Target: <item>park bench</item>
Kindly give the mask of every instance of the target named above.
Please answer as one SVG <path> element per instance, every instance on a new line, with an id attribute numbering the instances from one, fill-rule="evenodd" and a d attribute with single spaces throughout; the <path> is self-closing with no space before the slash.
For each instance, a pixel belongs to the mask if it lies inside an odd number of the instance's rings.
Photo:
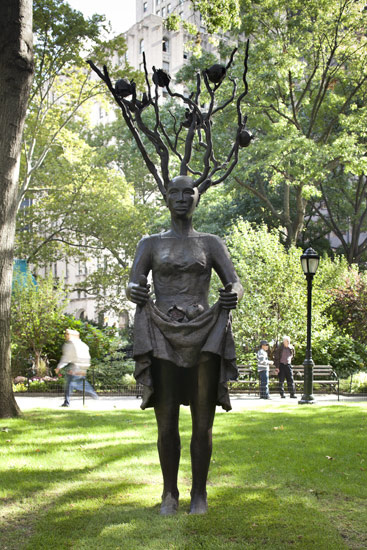
<path id="1" fill-rule="evenodd" d="M 240 365 L 238 368 L 239 375 L 237 380 L 229 381 L 229 391 L 232 393 L 259 393 L 259 382 L 257 370 L 255 367 Z M 315 365 L 313 370 L 314 388 L 316 393 L 320 389 L 324 390 L 327 388 L 333 392 L 337 393 L 339 401 L 339 378 L 331 365 Z M 296 389 L 303 388 L 304 374 L 304 369 L 303 365 L 293 365 L 293 373 Z M 269 373 L 270 391 L 278 392 L 278 385 L 274 390 L 274 381 L 277 385 L 277 374 L 274 366 L 270 366 Z"/>

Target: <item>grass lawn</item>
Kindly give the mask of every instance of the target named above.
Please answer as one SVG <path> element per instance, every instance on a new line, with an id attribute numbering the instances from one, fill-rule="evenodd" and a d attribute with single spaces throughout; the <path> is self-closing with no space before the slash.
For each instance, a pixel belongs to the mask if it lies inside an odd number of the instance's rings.
<path id="1" fill-rule="evenodd" d="M 240 413 L 217 413 L 214 434 L 214 449 L 208 490 L 209 511 L 206 516 L 189 516 L 190 466 L 189 453 L 190 417 L 186 408 L 182 409 L 181 426 L 183 448 L 179 482 L 181 501 L 179 513 L 176 517 L 163 518 L 159 516 L 161 476 L 155 442 L 156 432 L 153 411 L 118 411 L 32 410 L 19 419 L 0 421 L 0 550 L 57 550 L 62 549 L 87 550 L 204 550 L 285 549 L 327 550 L 367 548 L 367 405 L 304 406 L 296 408 L 282 404 L 250 409 Z"/>

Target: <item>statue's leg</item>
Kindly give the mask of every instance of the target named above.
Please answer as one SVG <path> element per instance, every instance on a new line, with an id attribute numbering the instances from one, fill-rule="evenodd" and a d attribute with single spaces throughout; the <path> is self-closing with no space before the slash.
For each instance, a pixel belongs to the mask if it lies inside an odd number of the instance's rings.
<path id="1" fill-rule="evenodd" d="M 198 366 L 191 397 L 192 429 L 191 451 L 192 469 L 192 480 L 191 503 L 190 514 L 202 514 L 207 512 L 207 499 L 206 486 L 208 473 L 212 451 L 212 428 L 214 419 L 217 397 L 219 370 L 219 358 L 210 354 L 204 354 Z"/>
<path id="2" fill-rule="evenodd" d="M 162 498 L 161 515 L 168 515 L 176 513 L 178 508 L 178 502 L 179 494 L 177 483 L 180 456 L 179 415 L 180 402 L 179 397 L 179 384 L 178 367 L 166 361 L 155 361 L 152 371 L 155 391 L 155 412 L 158 428 L 158 449 L 164 485 Z"/>

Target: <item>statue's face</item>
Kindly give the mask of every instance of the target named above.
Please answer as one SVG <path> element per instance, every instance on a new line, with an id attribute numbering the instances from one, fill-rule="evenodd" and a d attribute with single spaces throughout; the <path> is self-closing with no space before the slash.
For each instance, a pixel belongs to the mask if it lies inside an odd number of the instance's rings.
<path id="1" fill-rule="evenodd" d="M 182 219 L 187 219 L 191 217 L 199 201 L 199 193 L 197 187 L 194 187 L 192 179 L 187 176 L 178 176 L 171 181 L 167 188 L 167 192 L 166 199 L 168 208 L 175 217 Z"/>

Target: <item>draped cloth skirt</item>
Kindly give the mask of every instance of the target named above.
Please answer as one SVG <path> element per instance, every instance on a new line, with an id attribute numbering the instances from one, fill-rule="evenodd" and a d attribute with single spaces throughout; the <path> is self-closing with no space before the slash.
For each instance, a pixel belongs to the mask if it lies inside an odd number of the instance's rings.
<path id="1" fill-rule="evenodd" d="M 231 325 L 231 315 L 229 311 L 222 309 L 218 303 L 195 318 L 186 322 L 177 322 L 159 310 L 151 300 L 145 306 L 137 306 L 135 317 L 134 330 L 134 340 L 135 378 L 144 388 L 141 408 L 154 407 L 155 392 L 152 371 L 157 360 L 168 362 L 174 368 L 178 367 L 182 373 L 180 380 L 180 403 L 186 405 L 190 404 L 190 383 L 192 370 L 203 360 L 208 360 L 211 354 L 215 355 L 214 365 L 220 363 L 217 394 L 217 404 L 227 411 L 231 410 L 227 381 L 236 379 L 238 375 L 234 343 Z"/>

